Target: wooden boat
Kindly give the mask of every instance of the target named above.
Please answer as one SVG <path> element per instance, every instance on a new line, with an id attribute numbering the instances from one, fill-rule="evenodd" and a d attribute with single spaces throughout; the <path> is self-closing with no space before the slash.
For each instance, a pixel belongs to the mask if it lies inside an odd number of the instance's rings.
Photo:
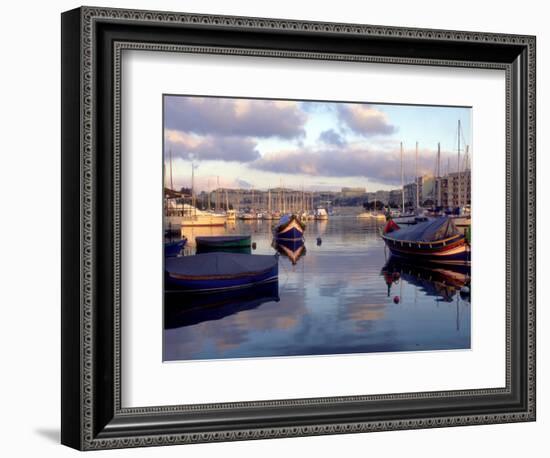
<path id="1" fill-rule="evenodd" d="M 211 251 L 215 251 L 219 249 L 243 248 L 247 248 L 251 246 L 250 235 L 221 235 L 219 236 L 207 236 L 195 237 L 195 242 L 197 246 L 197 250 Z"/>
<path id="2" fill-rule="evenodd" d="M 457 228 L 451 219 L 447 217 L 439 217 L 437 218 L 423 218 L 427 220 L 401 228 L 392 220 L 387 223 L 381 235 L 392 255 L 404 258 L 411 258 L 418 262 L 426 262 L 465 265 L 470 265 L 470 252 L 463 235 Z"/>
<path id="3" fill-rule="evenodd" d="M 321 207 L 320 207 L 315 210 L 314 218 L 317 220 L 328 220 L 329 215 L 326 209 Z"/>
<path id="4" fill-rule="evenodd" d="M 178 255 L 186 244 L 187 240 L 188 239 L 184 238 L 182 239 L 177 241 L 169 242 L 165 242 L 164 245 L 164 253 L 165 257 L 173 257 Z"/>
<path id="5" fill-rule="evenodd" d="M 175 290 L 193 292 L 210 292 L 250 287 L 266 282 L 278 280 L 278 257 L 269 255 L 256 255 L 233 253 L 215 252 L 175 258 L 166 258 L 165 263 L 165 290 Z"/>
<path id="6" fill-rule="evenodd" d="M 303 240 L 303 235 L 305 228 L 305 224 L 301 221 L 297 215 L 293 214 L 286 214 L 281 217 L 278 224 L 273 228 L 273 234 L 274 238 L 278 241 L 284 241 Z"/>
<path id="7" fill-rule="evenodd" d="M 245 288 L 203 293 L 190 293 L 178 291 L 167 291 L 164 298 L 164 329 L 176 328 L 193 325 L 208 321 L 217 320 L 244 311 L 254 309 L 268 302 L 280 302 L 278 281 L 260 283 L 253 288 Z"/>
<path id="8" fill-rule="evenodd" d="M 298 240 L 290 241 L 280 240 L 278 241 L 274 239 L 272 243 L 272 246 L 275 250 L 289 259 L 294 266 L 300 258 L 306 254 L 306 249 L 305 244 L 303 240 Z"/>

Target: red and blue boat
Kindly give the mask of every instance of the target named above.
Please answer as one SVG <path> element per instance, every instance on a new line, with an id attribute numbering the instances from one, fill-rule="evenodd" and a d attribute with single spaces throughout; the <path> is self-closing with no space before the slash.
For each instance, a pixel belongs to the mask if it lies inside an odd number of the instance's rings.
<path id="1" fill-rule="evenodd" d="M 212 292 L 251 287 L 264 283 L 278 280 L 278 257 L 273 255 L 255 255 L 236 253 L 214 252 L 182 257 L 170 258 L 165 258 L 165 290 L 172 290 L 192 292 Z"/>
<path id="2" fill-rule="evenodd" d="M 466 243 L 465 236 L 458 229 L 451 218 L 444 216 L 434 218 L 422 218 L 414 224 L 402 228 L 392 220 L 388 221 L 381 235 L 392 255 L 400 258 L 413 259 L 417 262 L 456 265 L 470 265 L 470 246 Z"/>
<path id="3" fill-rule="evenodd" d="M 296 214 L 285 214 L 280 219 L 277 225 L 273 226 L 273 234 L 274 238 L 277 242 L 284 241 L 282 242 L 303 241 L 305 228 L 304 224 Z"/>

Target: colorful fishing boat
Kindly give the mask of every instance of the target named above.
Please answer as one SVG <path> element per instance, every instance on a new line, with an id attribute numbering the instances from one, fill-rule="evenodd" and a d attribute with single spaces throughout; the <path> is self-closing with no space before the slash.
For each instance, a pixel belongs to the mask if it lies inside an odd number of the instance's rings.
<path id="1" fill-rule="evenodd" d="M 270 255 L 255 255 L 236 253 L 215 252 L 183 257 L 165 259 L 165 290 L 175 290 L 191 292 L 211 292 L 250 287 L 267 282 L 278 280 L 278 257 Z"/>
<path id="2" fill-rule="evenodd" d="M 388 221 L 381 235 L 392 255 L 404 258 L 412 258 L 417 262 L 424 262 L 463 265 L 470 265 L 470 251 L 464 236 L 458 229 L 450 218 L 444 216 L 436 218 L 421 218 L 425 221 L 418 221 L 414 224 L 402 228 L 392 220 Z"/>
<path id="3" fill-rule="evenodd" d="M 164 299 L 164 325 L 166 329 L 195 325 L 206 321 L 219 320 L 228 316 L 248 310 L 254 309 L 267 302 L 280 302 L 278 281 L 260 283 L 253 288 L 246 288 L 227 290 L 216 292 L 209 292 L 202 294 L 173 291 L 166 292 Z"/>
<path id="4" fill-rule="evenodd" d="M 176 241 L 166 242 L 164 244 L 164 253 L 165 257 L 174 257 L 180 254 L 187 241 L 186 237 L 181 239 L 181 240 Z"/>
<path id="5" fill-rule="evenodd" d="M 251 242 L 251 235 L 225 235 L 223 236 L 199 236 L 195 238 L 197 253 L 226 251 L 229 252 L 250 252 Z"/>
<path id="6" fill-rule="evenodd" d="M 305 225 L 296 214 L 286 214 L 281 217 L 278 224 L 273 228 L 273 234 L 274 238 L 278 241 L 292 241 L 303 240 L 303 234 L 305 229 Z"/>

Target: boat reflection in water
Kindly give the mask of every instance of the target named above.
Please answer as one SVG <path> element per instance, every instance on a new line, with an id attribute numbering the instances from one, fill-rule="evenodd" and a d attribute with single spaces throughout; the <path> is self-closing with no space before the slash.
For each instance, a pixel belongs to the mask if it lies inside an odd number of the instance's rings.
<path id="1" fill-rule="evenodd" d="M 205 293 L 190 293 L 175 291 L 165 291 L 164 324 L 165 330 L 198 324 L 206 321 L 219 320 L 228 316 L 247 310 L 255 309 L 268 302 L 279 302 L 279 284 L 277 280 L 256 285 L 252 288 L 247 288 Z"/>
<path id="2" fill-rule="evenodd" d="M 305 244 L 303 240 L 294 240 L 290 241 L 284 240 L 279 240 L 273 239 L 272 243 L 272 247 L 279 253 L 289 259 L 293 265 L 296 265 L 299 259 L 306 254 L 306 249 Z"/>
<path id="3" fill-rule="evenodd" d="M 423 264 L 413 264 L 399 258 L 392 256 L 383 268 L 382 273 L 387 286 L 387 292 L 388 298 L 392 293 L 392 287 L 396 286 L 402 280 L 415 286 L 418 290 L 422 291 L 428 296 L 436 297 L 439 301 L 448 302 L 452 302 L 458 292 L 463 300 L 469 303 L 470 295 L 470 266 L 439 265 L 427 263 Z"/>

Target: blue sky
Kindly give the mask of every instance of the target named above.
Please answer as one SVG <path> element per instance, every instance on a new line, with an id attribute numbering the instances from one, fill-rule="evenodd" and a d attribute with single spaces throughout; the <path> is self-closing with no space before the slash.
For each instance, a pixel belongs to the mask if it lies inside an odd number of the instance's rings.
<path id="1" fill-rule="evenodd" d="M 403 142 L 405 175 L 407 182 L 413 179 L 415 171 L 415 143 L 419 143 L 419 174 L 433 174 L 435 170 L 437 143 L 441 144 L 441 171 L 446 172 L 449 163 L 451 172 L 457 169 L 457 124 L 460 119 L 462 127 L 461 148 L 467 143 L 471 156 L 471 109 L 463 107 L 446 107 L 357 103 L 325 102 L 186 96 L 171 96 L 164 97 L 164 156 L 167 167 L 171 152 L 174 187 L 191 186 L 191 163 L 195 163 L 195 184 L 197 192 L 216 188 L 219 179 L 220 186 L 264 189 L 281 185 L 298 189 L 315 190 L 338 190 L 344 186 L 361 186 L 370 191 L 400 187 L 400 142 Z"/>

